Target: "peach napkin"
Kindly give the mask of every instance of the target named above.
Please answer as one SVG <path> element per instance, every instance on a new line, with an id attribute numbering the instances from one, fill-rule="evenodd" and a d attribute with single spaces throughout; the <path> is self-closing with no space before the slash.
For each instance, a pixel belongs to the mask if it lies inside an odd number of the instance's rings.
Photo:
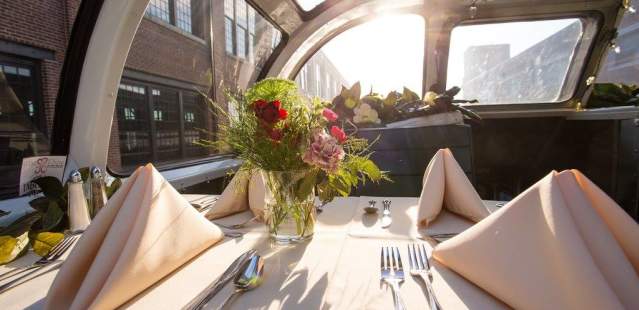
<path id="1" fill-rule="evenodd" d="M 89 226 L 59 271 L 48 293 L 45 309 L 112 309 L 121 305 L 175 270 L 185 263 L 223 238 L 223 233 L 218 227 L 201 216 L 162 176 L 152 165 L 138 168 L 126 181 Z"/>
<path id="2" fill-rule="evenodd" d="M 263 212 L 266 199 L 266 192 L 265 187 L 261 173 L 257 171 L 250 173 L 247 171 L 239 170 L 233 177 L 220 196 L 218 201 L 215 204 L 206 214 L 206 218 L 211 220 L 224 217 L 250 209 L 256 217 L 263 218 Z"/>
<path id="3" fill-rule="evenodd" d="M 639 226 L 620 207 L 595 185 L 577 170 L 559 173 L 553 172 L 528 189 L 502 208 L 457 236 L 439 244 L 432 255 L 440 262 L 514 308 L 525 309 L 639 309 Z"/>
<path id="4" fill-rule="evenodd" d="M 489 210 L 485 207 L 482 201 L 449 149 L 440 149 L 432 158 L 425 172 L 423 180 L 423 187 L 419 201 L 418 222 L 420 226 L 428 226 L 439 214 L 443 208 L 472 221 L 477 222 L 481 220 L 490 214 Z"/>

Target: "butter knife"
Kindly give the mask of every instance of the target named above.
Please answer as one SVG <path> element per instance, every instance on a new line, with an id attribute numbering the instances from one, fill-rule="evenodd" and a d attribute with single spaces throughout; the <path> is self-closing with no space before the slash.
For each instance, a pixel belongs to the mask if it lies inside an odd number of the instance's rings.
<path id="1" fill-rule="evenodd" d="M 392 221 L 391 213 L 390 208 L 391 203 L 390 200 L 385 200 L 381 203 L 383 203 L 383 210 L 381 222 L 382 224 L 382 228 L 387 228 L 391 225 Z"/>
<path id="2" fill-rule="evenodd" d="M 232 264 L 225 270 L 223 274 L 214 281 L 186 305 L 181 309 L 186 310 L 191 310 L 202 309 L 224 286 L 231 281 L 240 270 L 241 266 L 253 256 L 256 254 L 256 250 L 252 249 L 244 253 L 234 260 Z"/>

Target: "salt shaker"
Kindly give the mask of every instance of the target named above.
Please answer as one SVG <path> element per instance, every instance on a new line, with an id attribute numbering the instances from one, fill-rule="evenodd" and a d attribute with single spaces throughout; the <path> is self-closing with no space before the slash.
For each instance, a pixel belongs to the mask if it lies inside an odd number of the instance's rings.
<path id="1" fill-rule="evenodd" d="M 92 217 L 95 217 L 102 208 L 106 205 L 107 199 L 106 188 L 104 178 L 102 171 L 99 167 L 93 166 L 90 171 L 90 190 L 91 188 L 90 198 L 92 210 Z"/>
<path id="2" fill-rule="evenodd" d="M 82 177 L 79 171 L 75 170 L 71 173 L 68 185 L 68 214 L 71 231 L 83 231 L 90 223 L 90 217 L 86 198 L 84 194 Z"/>

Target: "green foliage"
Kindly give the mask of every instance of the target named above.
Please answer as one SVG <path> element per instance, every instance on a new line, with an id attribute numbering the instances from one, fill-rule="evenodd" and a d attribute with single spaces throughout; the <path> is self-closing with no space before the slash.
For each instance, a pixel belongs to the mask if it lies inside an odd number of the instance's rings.
<path id="1" fill-rule="evenodd" d="M 599 83 L 594 85 L 593 91 L 588 101 L 587 106 L 589 108 L 596 108 L 620 106 L 626 106 L 639 105 L 639 86 L 635 85 L 631 85 L 610 83 Z"/>

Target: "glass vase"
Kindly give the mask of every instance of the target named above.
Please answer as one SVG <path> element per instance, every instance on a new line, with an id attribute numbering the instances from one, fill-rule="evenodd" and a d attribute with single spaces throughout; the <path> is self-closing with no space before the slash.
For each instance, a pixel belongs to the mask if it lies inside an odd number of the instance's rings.
<path id="1" fill-rule="evenodd" d="M 314 203 L 314 197 L 315 175 L 309 170 L 297 170 L 293 171 L 263 171 L 263 175 L 267 188 L 265 216 L 271 238 L 276 244 L 284 245 L 308 240 L 313 237 L 316 217 L 316 211 Z"/>

